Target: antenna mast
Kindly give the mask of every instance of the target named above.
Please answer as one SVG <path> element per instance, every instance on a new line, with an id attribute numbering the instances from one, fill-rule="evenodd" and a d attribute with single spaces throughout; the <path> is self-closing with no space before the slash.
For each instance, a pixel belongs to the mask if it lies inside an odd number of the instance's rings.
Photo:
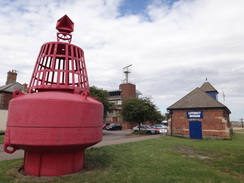
<path id="1" fill-rule="evenodd" d="M 129 73 L 131 73 L 129 69 L 128 68 L 133 65 L 131 64 L 123 68 L 124 72 L 126 77 L 124 81 L 126 82 L 124 83 L 128 83 L 128 77 Z"/>

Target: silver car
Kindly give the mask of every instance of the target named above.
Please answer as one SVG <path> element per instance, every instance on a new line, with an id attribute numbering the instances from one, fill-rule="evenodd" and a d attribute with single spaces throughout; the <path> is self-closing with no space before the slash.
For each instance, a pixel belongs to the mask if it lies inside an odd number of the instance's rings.
<path id="1" fill-rule="evenodd" d="M 161 133 L 167 133 L 167 128 L 169 128 L 165 125 L 159 124 L 155 124 L 154 123 L 153 128 L 157 130 Z"/>
<path id="2" fill-rule="evenodd" d="M 140 125 L 140 132 L 143 132 L 149 134 L 157 134 L 160 132 L 158 130 L 150 127 L 151 126 L 145 125 Z M 139 125 L 137 126 L 132 129 L 133 131 L 133 133 L 138 133 L 139 131 Z"/>

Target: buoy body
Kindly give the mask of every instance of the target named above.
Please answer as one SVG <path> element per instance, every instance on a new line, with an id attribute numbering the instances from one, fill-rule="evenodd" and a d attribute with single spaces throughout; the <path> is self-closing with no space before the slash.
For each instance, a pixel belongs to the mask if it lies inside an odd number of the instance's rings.
<path id="1" fill-rule="evenodd" d="M 14 153 L 15 150 L 22 149 L 25 151 L 23 169 L 26 174 L 32 176 L 52 176 L 70 174 L 80 171 L 84 168 L 85 149 L 101 141 L 102 137 L 103 107 L 102 103 L 90 97 L 90 93 L 84 57 L 84 53 L 82 49 L 74 45 L 70 44 L 71 38 L 70 32 L 74 29 L 72 22 L 66 15 L 58 21 L 58 28 L 63 31 L 67 25 L 67 31 L 58 33 L 58 42 L 50 42 L 43 45 L 38 56 L 31 79 L 27 94 L 17 91 L 13 92 L 13 99 L 10 101 L 7 124 L 7 128 L 4 141 L 4 150 L 8 153 Z M 68 43 L 60 42 L 60 39 L 64 41 L 68 40 Z"/>

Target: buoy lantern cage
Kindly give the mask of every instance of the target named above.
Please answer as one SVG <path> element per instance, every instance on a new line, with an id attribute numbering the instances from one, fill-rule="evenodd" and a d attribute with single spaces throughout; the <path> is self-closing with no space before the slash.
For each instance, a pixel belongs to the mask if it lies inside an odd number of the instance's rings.
<path id="1" fill-rule="evenodd" d="M 74 45 L 66 43 L 58 42 L 51 42 L 44 44 L 41 48 L 40 53 L 37 59 L 36 65 L 31 79 L 30 86 L 28 92 L 34 92 L 37 90 L 53 89 L 54 90 L 65 89 L 70 90 L 76 92 L 84 92 L 84 91 L 89 93 L 89 86 L 84 57 L 84 53 L 82 49 Z"/>
<path id="2" fill-rule="evenodd" d="M 76 92 L 82 92 L 84 91 L 89 93 L 89 86 L 87 73 L 85 64 L 84 53 L 82 49 L 74 45 L 70 44 L 72 36 L 71 34 L 74 28 L 74 24 L 66 14 L 65 16 L 58 20 L 56 27 L 59 31 L 57 34 L 57 42 L 51 42 L 43 44 L 39 53 L 31 80 L 28 92 L 35 92 L 36 90 L 51 89 L 63 89 L 72 90 Z"/>
<path id="3" fill-rule="evenodd" d="M 66 14 L 57 23 L 57 42 L 50 42 L 43 44 L 38 55 L 31 79 L 27 95 L 19 91 L 15 91 L 9 105 L 7 124 L 4 141 L 4 150 L 8 153 L 13 153 L 20 148 L 25 151 L 23 170 L 28 176 L 53 176 L 70 174 L 81 171 L 84 167 L 85 149 L 101 141 L 102 137 L 103 107 L 102 103 L 90 97 L 90 93 L 87 73 L 85 64 L 84 53 L 82 49 L 70 43 L 72 37 L 71 33 L 74 29 L 74 24 Z"/>

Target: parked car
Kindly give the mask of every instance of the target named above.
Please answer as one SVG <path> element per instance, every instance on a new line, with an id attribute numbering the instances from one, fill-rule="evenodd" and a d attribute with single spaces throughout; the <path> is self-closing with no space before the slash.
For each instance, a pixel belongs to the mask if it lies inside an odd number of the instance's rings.
<path id="1" fill-rule="evenodd" d="M 168 126 L 168 122 L 169 121 L 166 120 L 162 121 L 162 124 Z"/>
<path id="2" fill-rule="evenodd" d="M 157 134 L 160 132 L 158 130 L 150 127 L 151 126 L 145 125 L 140 125 L 140 131 L 148 134 Z M 133 133 L 138 133 L 139 131 L 139 125 L 133 128 Z"/>
<path id="3" fill-rule="evenodd" d="M 106 127 L 106 130 L 122 130 L 122 125 L 118 123 L 111 123 L 110 125 Z"/>
<path id="4" fill-rule="evenodd" d="M 159 124 L 155 124 L 154 123 L 153 128 L 157 130 L 161 133 L 167 133 L 167 126 L 165 125 Z"/>
<path id="5" fill-rule="evenodd" d="M 109 124 L 111 123 L 103 123 L 103 127 L 101 127 L 105 130 L 107 126 L 111 125 Z"/>

